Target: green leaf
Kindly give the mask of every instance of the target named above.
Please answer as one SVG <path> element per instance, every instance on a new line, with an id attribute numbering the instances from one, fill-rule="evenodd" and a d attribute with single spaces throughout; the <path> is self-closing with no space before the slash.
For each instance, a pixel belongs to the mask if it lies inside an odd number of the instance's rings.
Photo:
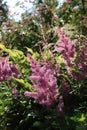
<path id="1" fill-rule="evenodd" d="M 6 49 L 4 45 L 1 43 L 0 45 L 0 49 L 6 50 L 4 49 Z"/>
<path id="2" fill-rule="evenodd" d="M 27 88 L 31 91 L 35 91 L 34 90 L 31 85 L 32 84 L 30 84 L 26 81 L 22 79 L 19 79 L 15 78 L 16 81 L 26 88 Z"/>
<path id="3" fill-rule="evenodd" d="M 65 64 L 64 61 L 64 60 L 60 55 L 56 55 L 55 58 L 56 61 L 60 64 Z"/>
<path id="4" fill-rule="evenodd" d="M 84 114 L 81 114 L 81 117 L 79 117 L 75 116 L 70 118 L 72 120 L 76 122 L 84 122 L 86 118 Z"/>
<path id="5" fill-rule="evenodd" d="M 82 114 L 80 119 L 79 117 L 79 121 L 81 122 L 85 121 L 86 118 L 84 114 Z"/>
<path id="6" fill-rule="evenodd" d="M 26 47 L 28 52 L 32 54 L 34 53 L 32 49 L 27 47 Z"/>
<path id="7" fill-rule="evenodd" d="M 44 54 L 44 58 L 47 58 L 45 59 L 51 60 L 51 52 L 50 51 L 45 49 L 43 53 Z"/>

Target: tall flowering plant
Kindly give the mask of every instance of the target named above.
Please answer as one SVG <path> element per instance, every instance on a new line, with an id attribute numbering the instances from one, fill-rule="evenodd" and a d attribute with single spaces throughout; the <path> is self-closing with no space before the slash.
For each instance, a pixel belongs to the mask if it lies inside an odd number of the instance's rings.
<path id="1" fill-rule="evenodd" d="M 72 67 L 72 63 L 74 59 L 75 51 L 76 53 L 75 46 L 75 41 L 71 41 L 65 34 L 63 31 L 62 32 L 60 28 L 58 28 L 58 31 L 59 41 L 55 46 L 55 51 L 57 51 L 60 55 L 61 53 L 61 55 L 64 59 L 65 65 L 66 63 L 66 68 L 68 69 Z"/>
<path id="2" fill-rule="evenodd" d="M 69 93 L 72 93 L 72 89 L 71 82 L 76 79 L 76 76 L 79 78 L 80 73 L 81 74 L 79 70 L 79 66 L 76 70 L 77 70 L 79 75 L 76 75 L 78 73 L 74 72 L 73 71 L 73 70 L 76 65 L 76 61 L 77 57 L 75 56 L 77 52 L 76 51 L 76 43 L 74 40 L 70 40 L 60 28 L 58 28 L 58 35 L 59 39 L 58 43 L 54 46 L 55 50 L 59 55 L 60 56 L 64 59 L 63 61 L 65 65 L 65 66 L 62 71 L 60 62 L 56 60 L 56 62 L 55 60 L 55 56 L 54 52 L 52 55 L 51 60 L 48 61 L 47 59 L 43 60 L 40 62 L 35 59 L 29 54 L 28 53 L 29 62 L 30 60 L 30 65 L 31 75 L 29 76 L 29 80 L 31 83 L 31 85 L 34 90 L 35 91 L 27 91 L 23 94 L 27 97 L 30 97 L 35 99 L 39 105 L 50 107 L 53 106 L 57 101 L 57 110 L 59 114 L 60 115 L 64 114 L 64 103 L 65 105 L 64 101 L 67 100 L 68 100 Z M 82 66 L 80 59 L 79 62 L 81 65 L 81 69 L 84 69 L 84 66 Z M 61 83 L 58 83 L 58 79 L 59 81 Z M 44 58 L 45 57 L 41 58 L 44 59 Z M 54 60 L 55 62 L 54 64 Z M 59 65 L 58 63 L 59 62 Z M 72 79 L 69 79 L 70 78 Z"/>
<path id="3" fill-rule="evenodd" d="M 27 96 L 35 98 L 39 104 L 47 106 L 50 106 L 54 104 L 57 98 L 58 94 L 58 90 L 56 70 L 54 70 L 51 62 L 46 62 L 40 63 L 33 59 L 31 55 L 28 55 L 30 62 L 30 63 L 32 74 L 33 75 L 29 76 L 29 81 L 30 79 L 32 83 L 32 87 L 37 91 L 34 92 L 30 92 L 26 91 L 25 94 L 25 96 Z"/>

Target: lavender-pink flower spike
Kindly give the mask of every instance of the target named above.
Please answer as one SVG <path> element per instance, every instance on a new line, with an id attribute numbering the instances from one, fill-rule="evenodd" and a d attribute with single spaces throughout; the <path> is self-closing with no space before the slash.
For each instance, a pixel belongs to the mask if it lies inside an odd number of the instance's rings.
<path id="1" fill-rule="evenodd" d="M 12 77 L 16 77 L 16 79 L 19 75 L 19 73 L 15 65 L 16 64 L 9 64 L 9 57 L 3 58 L 4 57 L 0 57 L 0 82 L 6 80 L 7 80 Z"/>
<path id="2" fill-rule="evenodd" d="M 55 50 L 60 53 L 63 53 L 61 54 L 64 59 L 67 66 L 70 67 L 71 65 L 71 63 L 74 57 L 75 51 L 75 41 L 71 41 L 64 33 L 64 31 L 63 33 L 59 27 L 58 29 L 59 43 L 55 46 Z"/>
<path id="3" fill-rule="evenodd" d="M 30 62 L 30 64 L 32 72 L 37 73 L 40 66 L 39 62 L 37 62 L 28 52 L 27 57 L 29 58 Z M 38 69 L 35 69 L 36 68 Z"/>
<path id="4" fill-rule="evenodd" d="M 51 62 L 40 63 L 34 60 L 31 56 L 30 54 L 29 56 L 30 62 L 32 73 L 32 74 L 29 78 L 32 82 L 33 85 L 31 86 L 36 89 L 36 92 L 30 92 L 26 91 L 25 94 L 25 96 L 34 97 L 32 98 L 36 99 L 39 104 L 47 106 L 51 106 L 55 101 L 57 97 L 58 93 L 57 79 L 56 79 L 54 71 L 52 67 L 52 66 Z"/>

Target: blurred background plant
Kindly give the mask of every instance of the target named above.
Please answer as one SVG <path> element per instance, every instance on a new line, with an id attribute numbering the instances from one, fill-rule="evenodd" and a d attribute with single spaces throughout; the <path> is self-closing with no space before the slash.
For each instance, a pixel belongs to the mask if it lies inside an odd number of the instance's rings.
<path id="1" fill-rule="evenodd" d="M 4 2 L 2 1 L 4 0 L 1 0 L 0 3 L 0 27 L 1 25 L 1 24 L 7 20 L 8 16 L 8 7 L 6 3 Z"/>

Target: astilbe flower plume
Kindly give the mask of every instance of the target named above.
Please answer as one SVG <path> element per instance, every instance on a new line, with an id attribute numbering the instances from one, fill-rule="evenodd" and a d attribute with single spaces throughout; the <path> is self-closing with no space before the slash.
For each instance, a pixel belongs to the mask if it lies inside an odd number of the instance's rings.
<path id="1" fill-rule="evenodd" d="M 32 87 L 36 89 L 36 91 L 34 92 L 30 92 L 26 91 L 24 94 L 26 95 L 24 96 L 28 96 L 33 98 L 37 100 L 38 103 L 42 105 L 49 106 L 53 105 L 58 95 L 58 92 L 57 79 L 55 75 L 56 73 L 52 66 L 52 62 L 49 61 L 49 62 L 40 63 L 33 59 L 31 55 L 28 55 L 30 62 L 32 73 L 32 74 L 29 78 L 32 82 Z"/>
<path id="2" fill-rule="evenodd" d="M 63 31 L 62 32 L 60 28 L 58 28 L 58 29 L 59 43 L 56 44 L 55 49 L 56 51 L 60 53 L 63 58 L 64 58 L 66 66 L 67 69 L 71 67 L 71 62 L 73 61 L 75 52 L 75 41 L 71 41 L 65 34 Z"/>
<path id="3" fill-rule="evenodd" d="M 73 77 L 77 80 L 79 81 L 84 80 L 87 76 L 87 45 L 84 45 L 84 48 L 78 52 L 79 55 L 78 56 L 75 61 L 74 60 L 76 67 L 75 65 L 75 69 L 78 71 L 72 71 L 72 77 Z"/>
<path id="4" fill-rule="evenodd" d="M 16 77 L 16 79 L 19 75 L 19 73 L 14 63 L 10 64 L 9 63 L 9 57 L 3 58 L 4 57 L 0 57 L 0 82 L 6 80 L 7 80 L 12 77 Z"/>

